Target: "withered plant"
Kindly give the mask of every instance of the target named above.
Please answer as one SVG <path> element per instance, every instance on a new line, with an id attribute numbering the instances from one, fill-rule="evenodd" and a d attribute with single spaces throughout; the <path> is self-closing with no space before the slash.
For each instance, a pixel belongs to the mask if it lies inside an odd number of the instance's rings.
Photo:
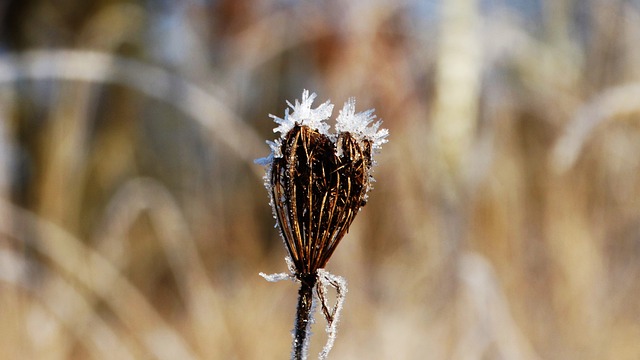
<path id="1" fill-rule="evenodd" d="M 289 255 L 287 261 L 290 272 L 270 275 L 260 274 L 270 281 L 289 279 L 300 282 L 300 288 L 296 316 L 292 354 L 292 359 L 306 359 L 314 308 L 314 298 L 319 302 L 327 323 L 328 340 L 319 357 L 325 360 L 335 341 L 336 327 L 347 289 L 345 280 L 324 270 L 325 265 L 346 233 L 361 207 L 365 205 L 372 181 L 371 170 L 374 163 L 372 156 L 387 140 L 388 130 L 379 128 L 379 121 L 369 126 L 375 117 L 372 110 L 355 114 L 355 99 L 346 102 L 337 119 L 336 134 L 330 134 L 326 122 L 334 106 L 328 101 L 313 110 L 311 105 L 316 96 L 304 90 L 301 101 L 289 106 L 293 109 L 293 114 L 286 110 L 284 119 L 271 115 L 280 126 L 273 130 L 281 133 L 281 137 L 270 144 L 272 152 L 268 157 L 257 161 L 267 167 L 265 185 L 269 192 L 272 209 Z M 336 289 L 337 299 L 333 307 L 329 306 L 325 296 L 327 285 Z"/>

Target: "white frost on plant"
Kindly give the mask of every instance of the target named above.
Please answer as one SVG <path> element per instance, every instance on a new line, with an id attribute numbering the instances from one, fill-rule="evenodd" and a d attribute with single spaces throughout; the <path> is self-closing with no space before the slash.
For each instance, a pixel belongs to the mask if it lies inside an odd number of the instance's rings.
<path id="1" fill-rule="evenodd" d="M 279 126 L 274 129 L 274 132 L 281 132 L 281 140 L 296 124 L 305 125 L 312 129 L 316 130 L 322 134 L 328 135 L 329 131 L 329 126 L 325 121 L 331 116 L 334 106 L 329 100 L 314 109 L 310 107 L 317 96 L 315 92 L 310 95 L 308 90 L 303 90 L 302 99 L 300 102 L 296 99 L 294 106 L 288 100 L 287 103 L 294 112 L 290 113 L 290 109 L 286 109 L 284 118 L 280 118 L 274 115 L 270 115 Z"/>
<path id="2" fill-rule="evenodd" d="M 335 140 L 338 134 L 348 132 L 360 142 L 369 140 L 374 153 L 378 152 L 387 141 L 388 129 L 380 129 L 382 121 L 373 122 L 376 117 L 374 108 L 356 114 L 355 109 L 355 98 L 351 98 L 345 103 L 336 120 L 336 135 L 328 133 L 330 128 L 326 121 L 332 114 L 334 106 L 329 100 L 315 108 L 311 107 L 317 95 L 316 93 L 309 94 L 309 90 L 303 90 L 301 101 L 295 100 L 294 105 L 287 101 L 290 108 L 285 110 L 285 116 L 281 118 L 271 114 L 269 115 L 279 125 L 272 131 L 280 133 L 280 137 L 274 141 L 266 141 L 272 151 L 267 157 L 256 159 L 254 163 L 264 166 L 268 166 L 272 163 L 273 159 L 282 157 L 282 141 L 286 135 L 296 124 L 307 126 Z"/>
<path id="3" fill-rule="evenodd" d="M 326 318 L 328 323 L 326 328 L 327 336 L 327 341 L 323 349 L 319 355 L 319 360 L 326 360 L 328 355 L 334 344 L 337 333 L 337 325 L 339 321 L 347 291 L 347 284 L 344 278 L 330 273 L 324 269 L 317 269 L 318 284 L 315 286 L 321 286 L 320 293 L 326 294 L 327 285 L 335 288 L 337 293 L 336 302 L 333 308 L 329 312 L 330 318 Z M 324 295 L 322 299 L 320 299 L 322 307 L 329 310 L 328 302 Z"/>
<path id="4" fill-rule="evenodd" d="M 376 117 L 374 114 L 375 109 L 370 109 L 359 113 L 355 113 L 355 104 L 356 100 L 352 96 L 344 105 L 337 118 L 336 129 L 337 133 L 348 132 L 359 141 L 366 140 L 371 141 L 373 151 L 379 151 L 382 145 L 387 142 L 388 129 L 379 129 L 382 122 L 381 120 L 371 124 Z"/>
<path id="5" fill-rule="evenodd" d="M 290 280 L 295 281 L 296 279 L 291 274 L 287 273 L 280 273 L 268 274 L 261 272 L 260 271 L 259 275 L 269 282 L 277 282 L 285 280 Z"/>
<path id="6" fill-rule="evenodd" d="M 304 332 L 307 334 L 302 345 L 301 360 L 307 360 L 310 346 L 311 338 L 313 334 L 311 330 L 313 324 L 315 324 L 315 316 L 317 301 L 313 296 L 312 301 L 310 309 L 308 318 L 306 323 Z M 298 358 L 295 353 L 297 345 L 296 336 L 297 330 L 297 318 L 294 322 L 294 329 L 290 332 L 294 340 L 290 359 L 293 360 L 297 360 Z"/>
<path id="7" fill-rule="evenodd" d="M 285 259 L 289 272 L 290 273 L 282 273 L 266 274 L 260 271 L 259 275 L 269 282 L 278 282 L 284 280 L 298 281 L 294 275 L 295 273 L 295 266 L 292 259 L 288 256 L 286 256 Z"/>
<path id="8" fill-rule="evenodd" d="M 255 163 L 262 166 L 266 166 L 270 165 L 273 161 L 274 156 L 275 157 L 282 157 L 281 148 L 281 142 L 279 138 L 278 140 L 274 141 L 267 140 L 266 142 L 269 146 L 271 150 L 271 153 L 266 157 L 256 159 L 254 162 Z"/>
<path id="9" fill-rule="evenodd" d="M 316 271 L 317 281 L 315 286 L 317 291 L 314 295 L 307 325 L 307 335 L 303 349 L 303 359 L 307 359 L 308 352 L 311 335 L 310 327 L 315 322 L 313 314 L 316 312 L 316 304 L 319 303 L 324 310 L 329 313 L 329 317 L 325 316 L 327 323 L 326 331 L 327 335 L 327 341 L 318 357 L 319 360 L 326 360 L 330 351 L 333 347 L 337 336 L 337 327 L 342 311 L 347 290 L 347 282 L 343 277 L 329 273 L 326 269 L 321 268 Z M 260 272 L 259 275 L 269 282 L 276 282 L 284 280 L 299 281 L 295 276 L 295 268 L 292 260 L 288 255 L 285 259 L 290 273 L 283 273 L 267 274 Z M 336 291 L 336 301 L 333 307 L 331 307 L 325 295 L 329 286 L 333 287 Z M 292 353 L 292 360 L 295 355 Z M 295 335 L 295 327 L 293 332 Z"/>
<path id="10" fill-rule="evenodd" d="M 259 165 L 266 166 L 270 165 L 274 158 L 278 158 L 282 157 L 282 140 L 286 135 L 296 124 L 308 126 L 310 128 L 316 130 L 322 134 L 329 136 L 329 125 L 325 122 L 332 114 L 334 105 L 329 100 L 314 109 L 311 107 L 317 95 L 316 93 L 309 94 L 309 90 L 303 90 L 301 101 L 295 100 L 295 104 L 287 103 L 290 108 L 285 109 L 285 114 L 283 118 L 270 114 L 269 116 L 279 125 L 272 131 L 280 133 L 280 137 L 274 141 L 266 141 L 272 151 L 267 157 L 256 159 L 254 162 Z"/>

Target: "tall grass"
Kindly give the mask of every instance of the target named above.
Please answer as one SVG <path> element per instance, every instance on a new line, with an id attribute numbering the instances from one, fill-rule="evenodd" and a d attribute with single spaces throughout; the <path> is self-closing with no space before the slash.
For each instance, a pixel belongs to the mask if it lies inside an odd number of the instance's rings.
<path id="1" fill-rule="evenodd" d="M 638 307 L 640 264 L 640 94 L 640 5 L 629 1 L 386 2 L 370 1 L 300 2 L 253 1 L 173 2 L 68 1 L 61 7 L 40 0 L 0 5 L 2 24 L 0 67 L 0 321 L 0 359 L 160 358 L 245 359 L 280 358 L 289 351 L 296 284 L 277 288 L 265 283 L 256 273 L 283 271 L 283 252 L 262 185 L 263 169 L 251 161 L 269 151 L 262 139 L 273 138 L 269 113 L 282 114 L 286 100 L 309 88 L 334 101 L 356 96 L 362 108 L 373 108 L 393 135 L 378 159 L 373 196 L 352 225 L 327 269 L 349 279 L 350 290 L 331 359 L 499 358 L 516 359 L 635 359 L 640 357 Z M 319 330 L 309 352 L 319 353 L 324 342 Z"/>

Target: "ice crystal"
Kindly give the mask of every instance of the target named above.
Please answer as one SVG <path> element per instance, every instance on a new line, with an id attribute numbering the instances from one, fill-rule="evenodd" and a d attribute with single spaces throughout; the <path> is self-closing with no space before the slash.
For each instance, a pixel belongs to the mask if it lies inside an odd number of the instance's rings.
<path id="1" fill-rule="evenodd" d="M 374 151 L 379 151 L 382 145 L 387 142 L 388 129 L 379 129 L 382 122 L 378 121 L 369 126 L 376 117 L 374 114 L 375 109 L 370 109 L 359 113 L 355 113 L 355 98 L 350 98 L 344 105 L 337 118 L 336 131 L 339 133 L 348 132 L 360 142 L 364 140 L 370 141 Z"/>
<path id="2" fill-rule="evenodd" d="M 335 342 L 337 333 L 337 327 L 343 307 L 346 293 L 347 293 L 347 282 L 343 277 L 332 274 L 324 269 L 317 269 L 317 277 L 316 294 L 313 298 L 313 304 L 311 308 L 311 313 L 305 330 L 310 334 L 310 326 L 315 322 L 313 316 L 316 306 L 316 302 L 320 304 L 327 323 L 326 331 L 327 335 L 327 340 L 322 350 L 318 356 L 318 360 L 326 360 Z M 276 282 L 286 280 L 298 281 L 295 275 L 295 269 L 292 261 L 290 257 L 286 257 L 285 259 L 291 273 L 283 273 L 267 274 L 260 272 L 259 275 L 269 282 Z M 334 288 L 337 295 L 335 305 L 331 307 L 326 297 L 327 289 L 329 286 Z M 310 336 L 308 336 L 303 345 L 303 351 L 302 358 L 306 359 L 308 355 L 308 351 Z M 292 359 L 295 359 L 295 354 L 292 354 Z M 296 330 L 294 327 L 294 334 Z"/>
<path id="3" fill-rule="evenodd" d="M 277 282 L 285 280 L 297 281 L 294 275 L 295 273 L 295 268 L 293 262 L 289 256 L 285 257 L 285 261 L 287 264 L 290 273 L 282 273 L 266 274 L 260 271 L 259 275 L 269 282 Z"/>
<path id="4" fill-rule="evenodd" d="M 272 163 L 274 157 L 278 158 L 282 157 L 281 146 L 282 148 L 282 140 L 291 129 L 296 125 L 304 125 L 325 135 L 329 135 L 329 125 L 325 122 L 332 114 L 334 105 L 327 101 L 314 109 L 311 107 L 317 95 L 316 93 L 309 94 L 309 90 L 303 90 L 301 101 L 295 100 L 295 104 L 287 103 L 290 108 L 287 108 L 283 118 L 270 114 L 269 116 L 279 125 L 272 131 L 280 133 L 280 137 L 274 141 L 266 141 L 272 152 L 266 157 L 258 159 L 254 163 L 261 165 L 266 166 Z"/>
<path id="5" fill-rule="evenodd" d="M 314 109 L 311 108 L 313 102 L 317 96 L 315 92 L 310 95 L 308 90 L 303 90 L 302 101 L 295 100 L 295 105 L 292 105 L 288 100 L 287 103 L 294 112 L 290 113 L 290 109 L 285 110 L 284 118 L 280 118 L 274 115 L 270 115 L 279 126 L 274 129 L 274 132 L 281 132 L 280 138 L 283 139 L 288 132 L 297 124 L 306 126 L 328 136 L 329 126 L 326 121 L 332 114 L 334 105 L 327 101 Z"/>
<path id="6" fill-rule="evenodd" d="M 344 278 L 330 273 L 324 269 L 318 269 L 318 276 L 319 286 L 318 294 L 322 294 L 319 298 L 323 311 L 328 322 L 326 329 L 327 335 L 327 341 L 322 351 L 319 356 L 319 360 L 325 360 L 333 346 L 336 338 L 337 330 L 337 325 L 340 317 L 344 302 L 345 296 L 347 292 L 347 284 Z M 337 293 L 337 297 L 335 305 L 330 311 L 329 309 L 328 302 L 325 297 L 327 286 L 331 286 L 334 287 Z"/>
<path id="7" fill-rule="evenodd" d="M 282 158 L 282 141 L 286 135 L 296 124 L 306 126 L 324 135 L 330 136 L 335 141 L 340 133 L 350 133 L 360 144 L 364 141 L 370 142 L 373 151 L 378 152 L 387 141 L 387 137 L 389 133 L 387 129 L 380 129 L 382 121 L 371 122 L 377 117 L 374 113 L 375 109 L 370 109 L 359 113 L 355 113 L 355 98 L 350 98 L 344 104 L 336 120 L 335 130 L 337 134 L 329 134 L 330 126 L 325 122 L 331 117 L 334 105 L 328 100 L 314 109 L 312 105 L 317 96 L 316 92 L 311 94 L 305 89 L 302 94 L 301 101 L 295 100 L 294 105 L 287 101 L 288 107 L 283 118 L 270 114 L 269 116 L 279 125 L 272 131 L 280 133 L 280 137 L 273 141 L 266 141 L 271 150 L 270 155 L 255 160 L 256 165 L 269 166 L 275 158 Z M 371 165 L 376 165 L 374 160 Z"/>

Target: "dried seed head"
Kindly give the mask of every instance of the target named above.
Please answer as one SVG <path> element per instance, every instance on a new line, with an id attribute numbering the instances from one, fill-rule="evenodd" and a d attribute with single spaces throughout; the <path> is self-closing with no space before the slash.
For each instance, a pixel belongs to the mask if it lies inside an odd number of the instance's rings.
<path id="1" fill-rule="evenodd" d="M 290 114 L 287 109 L 284 119 L 272 116 L 279 125 L 273 132 L 281 132 L 281 138 L 269 143 L 272 153 L 266 158 L 255 161 L 268 167 L 264 182 L 270 194 L 272 208 L 280 231 L 295 268 L 295 276 L 301 281 L 310 275 L 315 276 L 317 270 L 323 268 L 338 244 L 348 230 L 360 208 L 365 205 L 372 180 L 371 169 L 374 164 L 372 156 L 387 140 L 388 133 L 387 129 L 378 130 L 380 121 L 369 127 L 375 116 L 371 110 L 355 114 L 355 100 L 351 99 L 345 104 L 337 119 L 337 134 L 330 134 L 326 122 L 334 106 L 328 101 L 314 109 L 310 107 L 316 95 L 304 90 L 301 101 L 289 105 L 294 111 Z"/>

